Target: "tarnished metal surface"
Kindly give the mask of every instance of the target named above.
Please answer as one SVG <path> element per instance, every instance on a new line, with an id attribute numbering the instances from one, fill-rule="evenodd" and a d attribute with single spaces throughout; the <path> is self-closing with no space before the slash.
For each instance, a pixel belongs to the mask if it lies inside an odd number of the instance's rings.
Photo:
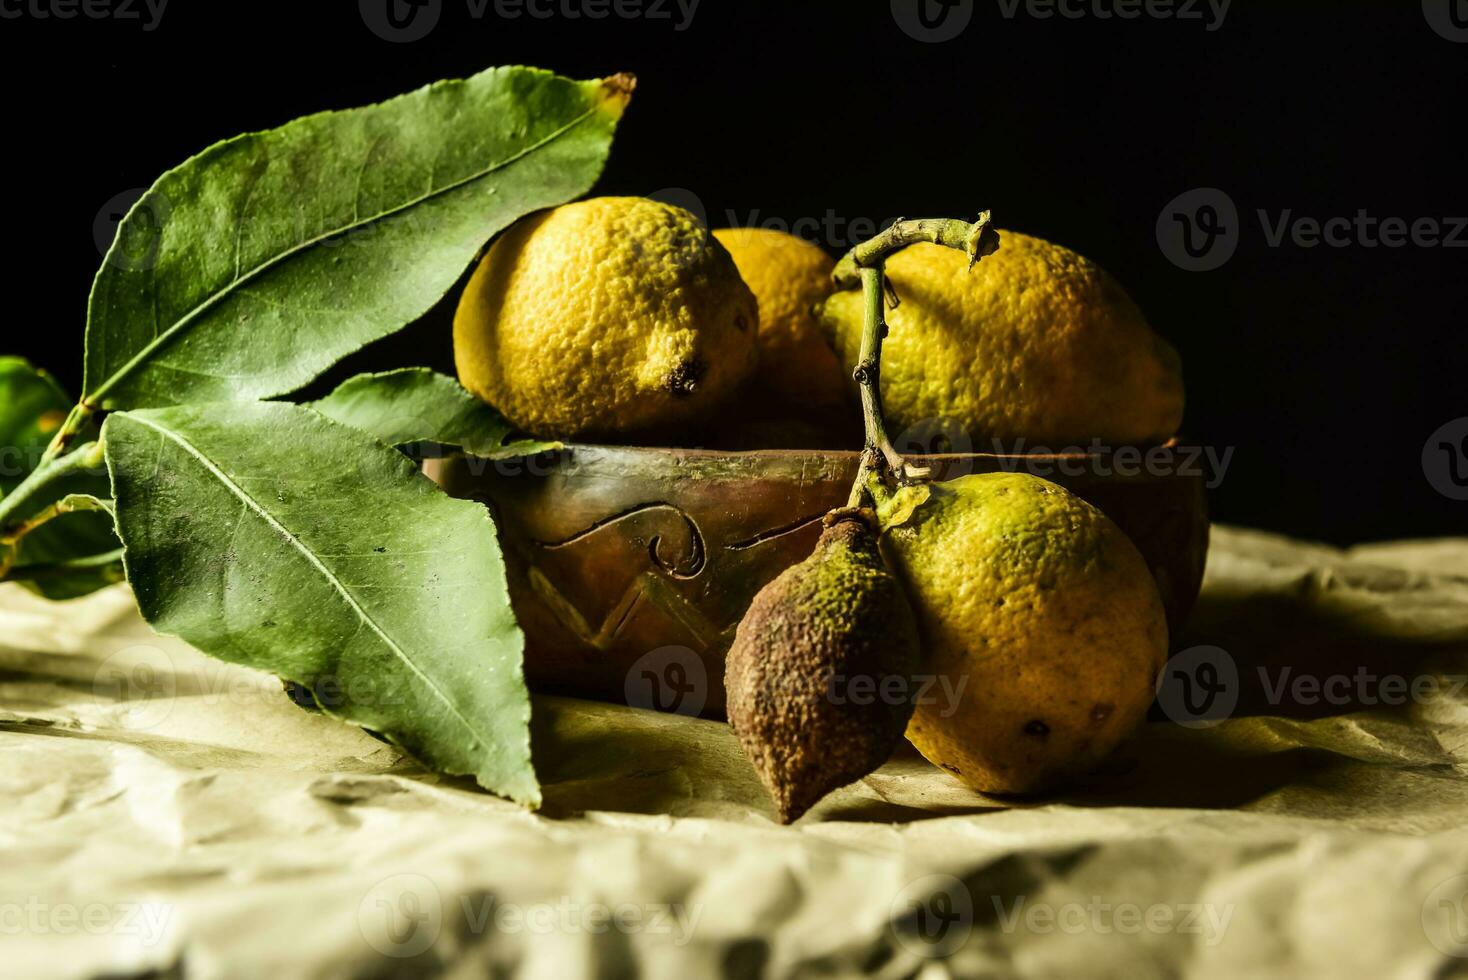
<path id="1" fill-rule="evenodd" d="M 723 656 L 754 593 L 782 570 L 810 555 L 823 513 L 846 502 L 859 457 L 855 452 L 773 451 L 742 453 L 627 447 L 575 446 L 551 456 L 495 462 L 473 459 L 436 461 L 428 471 L 452 494 L 486 502 L 498 516 L 514 608 L 527 636 L 526 672 L 536 689 L 625 702 L 631 683 L 655 706 L 686 712 L 693 686 L 699 686 L 693 711 L 718 717 L 723 712 Z M 940 478 L 1005 469 L 1028 470 L 1064 485 L 1104 511 L 1131 536 L 1156 576 L 1175 633 L 1198 593 L 1206 551 L 1208 527 L 1202 476 L 1181 465 L 1181 454 L 1129 476 L 1117 476 L 1105 456 L 924 456 Z"/>

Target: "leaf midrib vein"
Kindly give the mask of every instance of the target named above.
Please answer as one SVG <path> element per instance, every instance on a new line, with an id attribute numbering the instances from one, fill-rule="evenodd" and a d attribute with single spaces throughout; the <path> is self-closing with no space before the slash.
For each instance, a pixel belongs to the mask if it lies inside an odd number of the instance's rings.
<path id="1" fill-rule="evenodd" d="M 185 313 L 170 326 L 158 334 L 135 355 L 94 390 L 84 396 L 83 402 L 95 409 L 108 391 L 138 368 L 152 353 L 190 325 L 197 318 L 244 284 L 297 254 L 312 247 L 333 236 L 380 221 L 503 169 L 562 136 L 598 112 L 598 107 L 592 107 L 538 141 L 523 148 L 514 154 L 462 179 L 425 193 L 365 219 L 355 220 L 297 244 L 240 275 Z"/>
<path id="2" fill-rule="evenodd" d="M 249 494 L 189 441 L 172 431 L 129 412 L 127 418 L 156 432 L 162 437 L 176 444 L 214 476 L 248 508 L 252 510 L 282 535 L 312 564 L 343 598 L 357 615 L 387 646 L 433 693 L 474 737 L 488 743 L 493 735 L 478 730 L 439 686 L 414 663 L 400 645 L 387 634 L 345 585 L 297 536 L 278 521 Z"/>

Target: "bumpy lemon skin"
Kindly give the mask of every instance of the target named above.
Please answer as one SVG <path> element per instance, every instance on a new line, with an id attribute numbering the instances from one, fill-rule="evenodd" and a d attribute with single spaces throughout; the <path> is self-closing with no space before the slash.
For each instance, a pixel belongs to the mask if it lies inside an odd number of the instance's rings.
<path id="1" fill-rule="evenodd" d="M 1162 602 L 1146 564 L 1124 532 L 1096 508 L 1057 485 L 1028 474 L 973 474 L 932 487 L 932 495 L 908 522 L 886 532 L 883 547 L 909 589 L 929 670 L 939 679 L 916 709 L 906 735 L 923 755 L 977 790 L 995 794 L 1033 794 L 1053 787 L 1100 764 L 1144 722 L 1167 653 L 1168 635 Z"/>
<path id="2" fill-rule="evenodd" d="M 931 243 L 911 246 L 888 258 L 885 269 L 901 303 L 887 314 L 889 332 L 882 350 L 881 382 L 884 411 L 894 434 L 921 423 L 948 417 L 962 426 L 976 451 L 1010 450 L 1021 437 L 1028 446 L 1058 450 L 1099 440 L 1107 446 L 1165 442 L 1181 425 L 1185 396 L 1177 352 L 1151 329 L 1142 313 L 1118 283 L 1100 267 L 1068 249 L 1018 232 L 1000 231 L 1000 249 L 970 269 L 966 255 Z M 836 293 L 822 306 L 822 321 L 848 369 L 857 363 L 863 315 L 860 290 Z"/>
<path id="3" fill-rule="evenodd" d="M 759 228 L 714 229 L 713 235 L 730 252 L 742 277 L 758 299 L 760 316 L 758 368 L 745 387 L 750 407 L 765 418 L 785 417 L 815 425 L 851 422 L 860 418 L 851 390 L 849 372 L 843 368 L 816 314 L 816 307 L 834 291 L 831 275 L 835 262 L 821 247 L 781 230 Z"/>
<path id="4" fill-rule="evenodd" d="M 758 308 L 754 295 L 742 281 L 731 257 L 689 211 L 656 201 L 630 197 L 602 197 L 565 205 L 524 219 L 502 235 L 485 254 L 461 296 L 454 323 L 455 358 L 460 382 L 522 429 L 539 437 L 612 441 L 669 441 L 710 421 L 724 401 L 754 368 L 757 356 Z"/>

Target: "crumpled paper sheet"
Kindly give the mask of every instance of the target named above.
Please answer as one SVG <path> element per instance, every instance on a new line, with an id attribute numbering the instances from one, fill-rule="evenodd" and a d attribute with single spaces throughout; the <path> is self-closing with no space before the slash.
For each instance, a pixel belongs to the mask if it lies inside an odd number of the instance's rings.
<path id="1" fill-rule="evenodd" d="M 728 729 L 719 723 L 563 699 L 536 699 L 535 753 L 547 801 L 538 815 L 431 772 L 365 733 L 293 707 L 272 678 L 217 663 L 147 630 L 122 588 L 61 606 L 0 586 L 0 973 L 8 977 L 179 976 L 809 976 L 1420 977 L 1468 974 L 1468 693 L 1452 680 L 1468 673 L 1468 539 L 1394 543 L 1340 551 L 1255 532 L 1217 528 L 1202 601 L 1180 645 L 1223 648 L 1239 673 L 1238 708 L 1218 725 L 1185 728 L 1160 714 L 1146 727 L 1129 766 L 1059 798 L 1021 803 L 980 797 L 908 751 L 791 827 L 779 827 Z M 1438 680 L 1408 702 L 1385 704 L 1369 679 L 1354 684 L 1348 704 L 1279 694 L 1297 677 L 1363 676 Z"/>

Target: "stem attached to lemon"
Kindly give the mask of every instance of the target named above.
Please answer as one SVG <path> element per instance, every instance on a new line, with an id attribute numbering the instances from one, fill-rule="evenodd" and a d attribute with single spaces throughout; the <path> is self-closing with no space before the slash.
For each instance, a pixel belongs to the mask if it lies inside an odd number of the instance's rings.
<path id="1" fill-rule="evenodd" d="M 881 486 L 883 469 L 900 486 L 927 479 L 931 469 L 907 463 L 889 440 L 880 399 L 880 363 L 882 342 L 887 332 L 884 313 L 884 299 L 895 307 L 899 301 L 884 278 L 885 258 L 911 244 L 926 242 L 954 248 L 969 256 L 970 266 L 999 248 L 999 236 L 992 226 L 990 211 L 983 211 L 973 223 L 952 219 L 900 219 L 873 238 L 854 247 L 837 265 L 832 277 L 838 288 L 852 288 L 859 284 L 864 292 L 865 317 L 858 364 L 853 375 L 860 388 L 865 430 L 865 445 L 860 468 L 853 486 L 849 503 L 855 508 L 870 494 L 873 474 Z"/>

